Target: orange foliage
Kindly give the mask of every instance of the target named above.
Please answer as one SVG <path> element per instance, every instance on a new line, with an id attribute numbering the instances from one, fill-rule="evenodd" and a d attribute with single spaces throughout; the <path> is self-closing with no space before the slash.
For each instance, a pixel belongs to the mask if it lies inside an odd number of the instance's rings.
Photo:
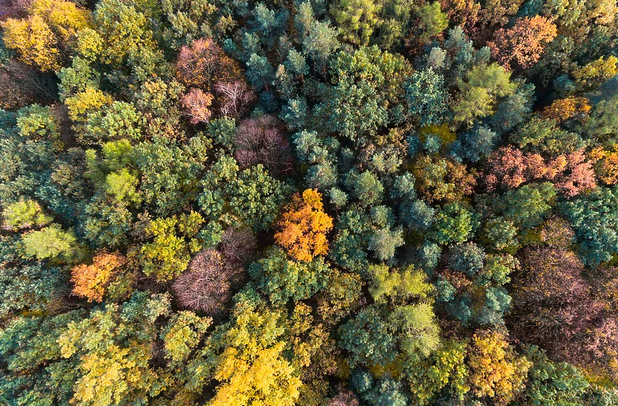
<path id="1" fill-rule="evenodd" d="M 333 227 L 333 219 L 323 211 L 322 196 L 318 191 L 308 189 L 303 192 L 302 199 L 299 195 L 295 195 L 293 201 L 283 215 L 278 224 L 280 231 L 274 235 L 277 243 L 286 249 L 289 255 L 298 260 L 310 262 L 315 256 L 326 254 L 328 250 L 328 243 L 326 235 Z"/>
<path id="2" fill-rule="evenodd" d="M 119 254 L 113 254 L 103 253 L 94 257 L 91 265 L 82 264 L 73 268 L 71 281 L 74 283 L 73 294 L 85 298 L 90 302 L 102 302 L 106 289 L 113 277 L 117 275 L 126 262 L 125 258 Z"/>
<path id="3" fill-rule="evenodd" d="M 591 107 L 588 103 L 588 99 L 584 97 L 567 97 L 567 98 L 555 100 L 551 105 L 546 107 L 543 111 L 543 116 L 549 119 L 552 119 L 561 122 L 570 119 L 577 115 L 581 115 L 582 116 L 587 115 L 591 108 Z"/>
<path id="4" fill-rule="evenodd" d="M 501 64 L 507 69 L 514 65 L 524 69 L 531 67 L 539 60 L 546 44 L 550 43 L 557 35 L 557 28 L 553 23 L 544 17 L 538 16 L 531 18 L 526 17 L 518 19 L 513 28 L 507 29 L 502 28 L 497 31 L 493 42 L 488 43 L 492 53 Z"/>
<path id="5" fill-rule="evenodd" d="M 242 72 L 239 65 L 233 59 L 226 55 L 222 49 L 211 39 L 206 38 L 193 41 L 191 45 L 182 47 L 178 56 L 177 65 L 177 75 L 179 80 L 187 86 L 201 88 L 207 91 L 211 91 L 215 83 L 220 81 L 225 82 L 230 82 L 237 81 L 242 79 Z"/>

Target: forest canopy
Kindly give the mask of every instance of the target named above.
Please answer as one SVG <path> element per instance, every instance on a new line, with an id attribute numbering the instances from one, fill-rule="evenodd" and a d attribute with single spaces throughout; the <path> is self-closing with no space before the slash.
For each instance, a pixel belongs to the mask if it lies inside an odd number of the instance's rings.
<path id="1" fill-rule="evenodd" d="M 618 5 L 616 0 L 261 0 L 0 0 L 0 404 L 10 406 L 196 406 L 423 406 L 618 405 Z"/>

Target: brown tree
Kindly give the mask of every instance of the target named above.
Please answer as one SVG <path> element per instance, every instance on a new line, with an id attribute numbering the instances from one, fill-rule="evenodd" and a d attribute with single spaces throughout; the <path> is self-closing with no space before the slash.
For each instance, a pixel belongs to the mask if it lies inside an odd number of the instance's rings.
<path id="1" fill-rule="evenodd" d="M 224 53 L 220 46 L 215 43 L 212 39 L 206 38 L 195 40 L 188 46 L 183 46 L 180 51 L 177 60 L 177 76 L 180 81 L 187 86 L 201 88 L 210 93 L 215 83 L 220 82 L 233 82 L 242 78 L 240 66 L 231 58 Z"/>
<path id="2" fill-rule="evenodd" d="M 291 157 L 289 151 L 289 145 L 283 133 L 282 123 L 273 116 L 265 115 L 255 119 L 249 119 L 243 120 L 237 129 L 234 139 L 235 153 L 235 157 L 241 167 L 246 168 L 258 164 L 263 164 L 271 174 L 276 175 L 291 170 Z"/>
<path id="3" fill-rule="evenodd" d="M 200 251 L 192 260 L 187 271 L 180 275 L 173 284 L 173 290 L 181 306 L 192 310 L 205 312 L 211 316 L 222 311 L 226 303 L 231 299 L 233 287 L 241 280 L 243 273 L 242 269 L 228 265 L 218 250 L 210 248 Z"/>

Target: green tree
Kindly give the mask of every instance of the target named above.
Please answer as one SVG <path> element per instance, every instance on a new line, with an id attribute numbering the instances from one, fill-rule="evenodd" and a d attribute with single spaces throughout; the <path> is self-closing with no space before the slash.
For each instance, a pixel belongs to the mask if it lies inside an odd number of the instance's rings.
<path id="1" fill-rule="evenodd" d="M 78 248 L 76 239 L 72 232 L 65 231 L 57 224 L 53 224 L 38 231 L 32 231 L 22 236 L 23 251 L 23 255 L 28 258 L 35 258 L 41 260 L 47 259 L 56 260 L 70 261 L 77 253 Z"/>
<path id="2" fill-rule="evenodd" d="M 257 286 L 268 295 L 273 304 L 284 304 L 291 299 L 295 301 L 309 299 L 317 292 L 327 286 L 331 270 L 321 257 L 315 259 L 311 262 L 297 261 L 289 258 L 283 250 L 277 247 L 271 249 L 266 257 L 252 264 L 248 269 L 249 274 L 257 281 Z"/>
<path id="3" fill-rule="evenodd" d="M 149 276 L 153 276 L 160 281 L 168 281 L 180 275 L 187 268 L 192 254 L 200 250 L 201 246 L 200 240 L 196 237 L 204 220 L 200 214 L 196 212 L 166 218 L 158 218 L 150 222 L 146 229 L 146 234 L 154 240 L 142 246 L 139 255 L 142 271 Z"/>
<path id="4" fill-rule="evenodd" d="M 381 10 L 381 3 L 365 0 L 339 0 L 331 5 L 330 13 L 341 28 L 343 39 L 357 45 L 367 45 L 379 20 L 378 16 Z"/>

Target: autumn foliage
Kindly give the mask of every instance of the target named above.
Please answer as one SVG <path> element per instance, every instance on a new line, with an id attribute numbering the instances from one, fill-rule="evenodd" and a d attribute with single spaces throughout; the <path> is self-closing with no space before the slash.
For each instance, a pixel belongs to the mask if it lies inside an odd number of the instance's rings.
<path id="1" fill-rule="evenodd" d="M 553 181 L 558 188 L 568 197 L 573 197 L 584 191 L 594 189 L 597 185 L 592 160 L 588 159 L 582 150 L 551 158 L 545 158 L 537 153 L 528 153 L 508 146 L 501 148 L 490 156 L 488 163 L 489 170 L 485 178 L 488 188 L 492 190 L 499 186 L 510 188 L 516 188 L 525 183 L 534 180 L 546 180 Z"/>
<path id="2" fill-rule="evenodd" d="M 302 198 L 298 195 L 294 196 L 293 200 L 277 225 L 280 231 L 275 234 L 275 239 L 278 244 L 285 248 L 290 256 L 302 261 L 310 261 L 316 256 L 328 253 L 328 243 L 326 234 L 333 228 L 333 221 L 331 217 L 323 211 L 322 195 L 318 192 L 312 189 L 308 189 L 303 192 Z"/>
<path id="3" fill-rule="evenodd" d="M 552 41 L 557 35 L 557 26 L 544 17 L 536 16 L 531 18 L 525 17 L 517 20 L 513 27 L 508 29 L 502 28 L 497 31 L 495 35 L 494 41 L 489 43 L 492 53 L 496 58 L 505 68 L 516 67 L 524 69 L 528 68 L 535 64 L 541 56 L 546 44 Z"/>
<path id="4" fill-rule="evenodd" d="M 94 257 L 91 265 L 82 264 L 73 268 L 71 273 L 72 275 L 71 281 L 74 283 L 73 294 L 85 298 L 90 302 L 102 302 L 108 285 L 121 270 L 126 263 L 126 259 L 121 254 L 115 253 L 101 253 Z"/>
<path id="5" fill-rule="evenodd" d="M 176 66 L 178 79 L 187 86 L 201 88 L 207 91 L 211 90 L 216 82 L 232 82 L 241 78 L 241 71 L 239 66 L 233 59 L 226 55 L 223 51 L 212 39 L 207 38 L 204 38 L 193 41 L 189 46 L 183 46 L 179 53 Z"/>

